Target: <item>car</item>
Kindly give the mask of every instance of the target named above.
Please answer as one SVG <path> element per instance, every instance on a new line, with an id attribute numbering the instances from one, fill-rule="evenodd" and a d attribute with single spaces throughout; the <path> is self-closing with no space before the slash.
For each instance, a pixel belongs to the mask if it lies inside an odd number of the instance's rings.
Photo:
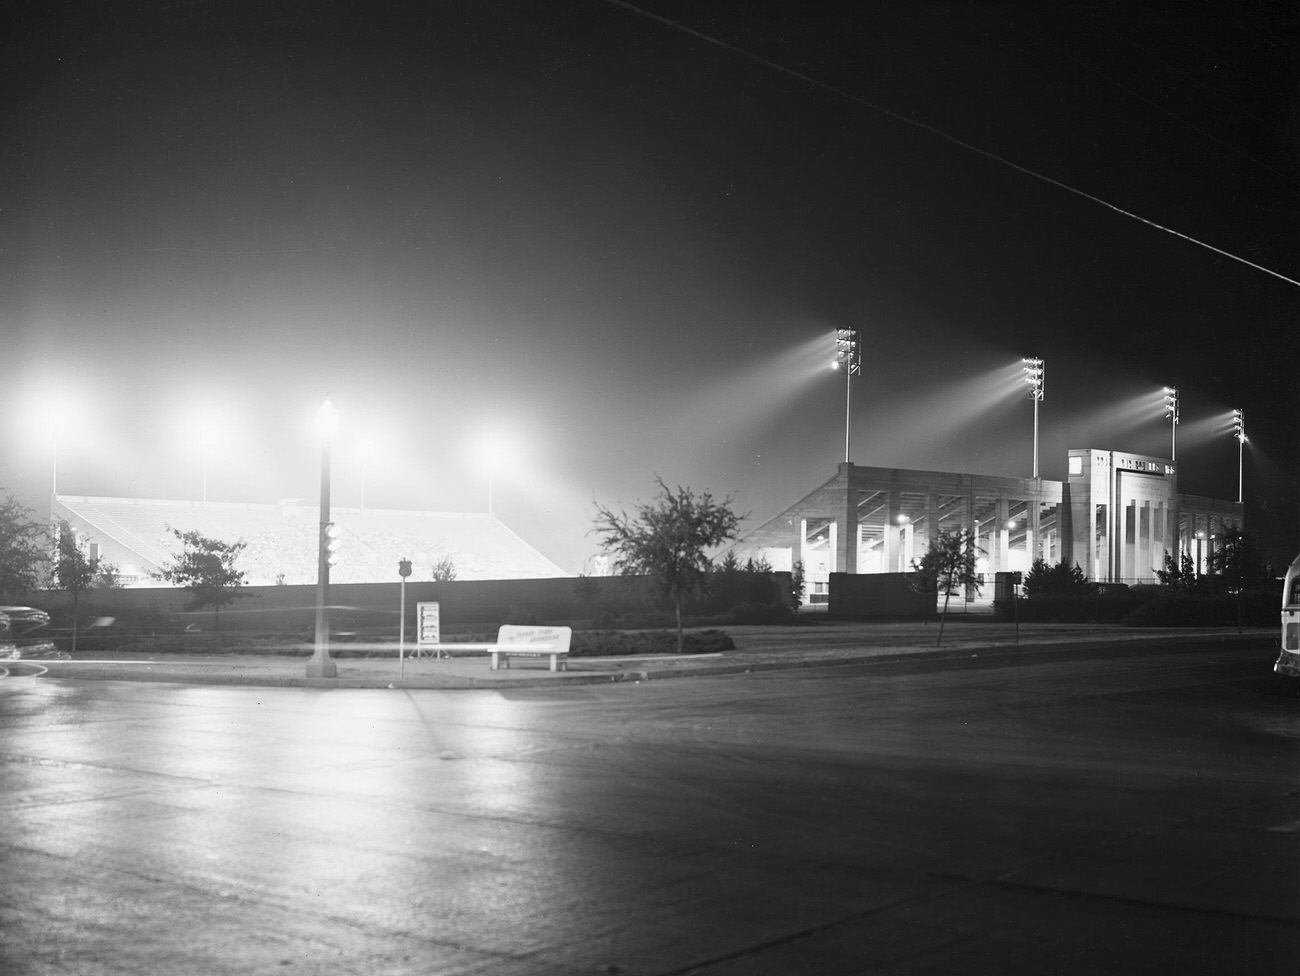
<path id="1" fill-rule="evenodd" d="M 36 608 L 21 606 L 0 606 L 0 643 L 10 643 L 22 640 L 34 631 L 49 625 L 49 614 Z"/>

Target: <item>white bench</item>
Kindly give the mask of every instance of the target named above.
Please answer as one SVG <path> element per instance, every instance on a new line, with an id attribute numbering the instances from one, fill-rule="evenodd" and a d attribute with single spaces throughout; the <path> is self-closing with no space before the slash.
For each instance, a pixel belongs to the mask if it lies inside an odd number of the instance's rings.
<path id="1" fill-rule="evenodd" d="M 511 657 L 548 657 L 551 671 L 566 670 L 572 632 L 571 627 L 553 627 L 502 625 L 499 630 L 496 644 L 487 647 L 491 659 L 490 670 L 497 670 L 502 666 L 508 669 Z"/>

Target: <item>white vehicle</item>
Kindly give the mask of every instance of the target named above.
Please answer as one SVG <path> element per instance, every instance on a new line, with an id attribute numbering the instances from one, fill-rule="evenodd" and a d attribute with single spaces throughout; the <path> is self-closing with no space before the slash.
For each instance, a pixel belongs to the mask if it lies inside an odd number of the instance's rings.
<path id="1" fill-rule="evenodd" d="M 1281 652 L 1274 668 L 1276 673 L 1287 676 L 1300 678 L 1300 555 L 1290 565 L 1285 577 L 1282 596 L 1281 615 Z"/>

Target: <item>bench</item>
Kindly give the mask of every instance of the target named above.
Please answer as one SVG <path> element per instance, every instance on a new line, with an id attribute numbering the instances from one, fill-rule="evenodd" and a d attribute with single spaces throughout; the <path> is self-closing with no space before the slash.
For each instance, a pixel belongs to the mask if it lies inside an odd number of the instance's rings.
<path id="1" fill-rule="evenodd" d="M 503 666 L 508 669 L 511 657 L 528 657 L 549 658 L 550 671 L 566 670 L 572 631 L 570 627 L 553 627 L 502 625 L 499 630 L 496 644 L 486 646 L 491 659 L 490 670 L 497 670 Z"/>

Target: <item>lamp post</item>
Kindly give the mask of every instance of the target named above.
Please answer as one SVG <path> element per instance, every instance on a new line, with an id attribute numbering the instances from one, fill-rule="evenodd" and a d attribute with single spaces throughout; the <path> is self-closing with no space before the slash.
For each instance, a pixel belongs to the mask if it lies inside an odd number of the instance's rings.
<path id="1" fill-rule="evenodd" d="M 1039 405 L 1044 398 L 1045 365 L 1043 359 L 1038 357 L 1027 357 L 1023 359 L 1025 380 L 1029 387 L 1029 397 L 1033 402 L 1034 407 L 1033 414 L 1033 475 L 1034 479 L 1039 479 Z"/>
<path id="2" fill-rule="evenodd" d="M 317 429 L 321 444 L 320 517 L 318 541 L 318 572 L 314 652 L 306 667 L 306 677 L 311 678 L 333 678 L 337 676 L 337 668 L 329 653 L 329 618 L 328 597 L 330 556 L 329 547 L 330 509 L 330 445 L 338 423 L 338 413 L 327 396 L 317 413 Z"/>
<path id="3" fill-rule="evenodd" d="M 846 379 L 845 436 L 844 463 L 850 462 L 851 392 L 851 378 L 861 372 L 860 330 L 849 328 L 836 329 L 836 357 L 831 368 L 843 369 Z"/>
<path id="4" fill-rule="evenodd" d="M 1236 408 L 1233 412 L 1234 429 L 1233 433 L 1238 442 L 1238 504 L 1242 504 L 1244 500 L 1244 479 L 1243 475 L 1244 445 L 1247 440 L 1244 419 L 1244 411 Z"/>
<path id="5" fill-rule="evenodd" d="M 1164 403 L 1165 417 L 1171 421 L 1171 462 L 1176 462 L 1176 433 L 1179 422 L 1179 394 L 1176 388 L 1164 387 Z"/>

